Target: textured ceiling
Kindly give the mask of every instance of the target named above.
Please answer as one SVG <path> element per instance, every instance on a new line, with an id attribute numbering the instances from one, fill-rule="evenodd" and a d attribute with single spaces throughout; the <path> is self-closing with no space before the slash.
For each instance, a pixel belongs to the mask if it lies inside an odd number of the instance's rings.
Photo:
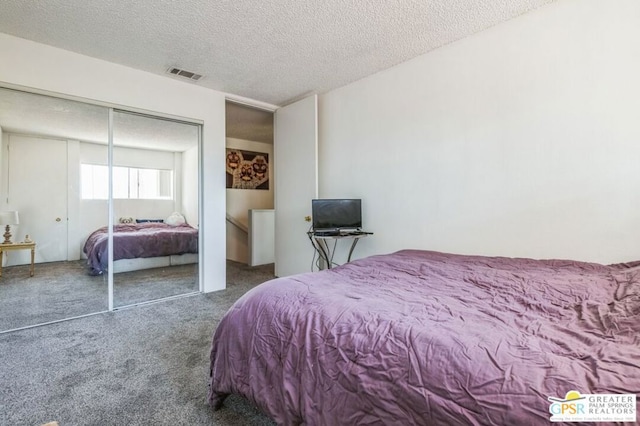
<path id="1" fill-rule="evenodd" d="M 45 136 L 64 139 L 71 139 L 102 144 L 106 144 L 108 140 L 108 109 L 104 107 L 9 89 L 0 88 L 0 127 L 4 132 Z M 117 145 L 139 148 L 180 152 L 193 148 L 198 142 L 198 128 L 194 126 L 176 122 L 117 112 L 114 117 L 114 138 Z M 273 143 L 274 130 L 273 125 L 273 113 L 230 102 L 226 102 L 226 137 L 268 143 Z"/>
<path id="2" fill-rule="evenodd" d="M 226 136 L 230 138 L 234 138 L 273 144 L 274 134 L 274 130 L 273 113 L 237 104 L 230 102 L 226 102 Z"/>
<path id="3" fill-rule="evenodd" d="M 108 140 L 108 108 L 57 98 L 7 89 L 0 88 L 0 127 L 5 132 L 44 136 L 63 139 L 71 139 L 102 144 L 106 144 Z M 114 113 L 114 145 L 177 152 L 182 152 L 198 145 L 198 126 L 132 114 L 118 112 Z"/>
<path id="4" fill-rule="evenodd" d="M 76 0 L 0 0 L 0 31 L 5 33 L 158 74 L 173 66 L 205 75 L 195 84 L 281 106 L 310 93 L 322 93 L 349 83 L 519 15 L 554 0 L 322 0 L 245 0 L 223 1 L 199 0 L 106 0 L 98 1 Z"/>

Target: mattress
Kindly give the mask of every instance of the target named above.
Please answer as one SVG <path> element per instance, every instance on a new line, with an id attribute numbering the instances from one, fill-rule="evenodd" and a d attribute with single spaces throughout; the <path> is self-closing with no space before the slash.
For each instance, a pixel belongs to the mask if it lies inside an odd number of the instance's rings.
<path id="1" fill-rule="evenodd" d="M 412 250 L 361 259 L 333 269 L 276 279 L 257 286 L 238 300 L 221 320 L 212 339 L 209 402 L 218 409 L 230 393 L 243 395 L 280 424 L 332 425 L 339 424 L 549 424 L 550 397 L 563 398 L 570 390 L 585 394 L 640 394 L 640 274 L 637 264 L 604 265 L 566 260 L 542 260 L 471 256 Z"/>
<path id="2" fill-rule="evenodd" d="M 198 230 L 186 224 L 172 225 L 162 223 L 146 222 L 148 223 L 124 224 L 114 225 L 113 240 L 113 260 L 144 258 L 150 258 L 164 256 L 179 255 L 198 252 Z M 87 257 L 88 272 L 92 275 L 98 275 L 107 271 L 108 259 L 108 227 L 102 227 L 93 232 L 88 238 L 82 250 Z"/>

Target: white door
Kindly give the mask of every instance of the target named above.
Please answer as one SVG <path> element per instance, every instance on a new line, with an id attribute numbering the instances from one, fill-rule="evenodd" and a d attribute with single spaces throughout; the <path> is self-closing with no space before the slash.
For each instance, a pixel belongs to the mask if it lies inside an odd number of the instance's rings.
<path id="1" fill-rule="evenodd" d="M 9 140 L 8 209 L 18 210 L 20 223 L 13 234 L 13 241 L 22 241 L 27 233 L 36 244 L 36 262 L 67 261 L 67 143 L 62 140 L 16 135 L 11 134 Z M 31 261 L 28 251 L 11 251 L 8 264 L 24 264 Z"/>
<path id="2" fill-rule="evenodd" d="M 318 196 L 317 157 L 317 94 L 276 110 L 275 115 L 274 166 L 275 182 L 274 202 L 275 208 L 275 275 L 279 277 L 310 271 L 314 250 L 306 234 L 311 224 L 305 221 L 305 216 L 311 216 L 311 200 Z"/>

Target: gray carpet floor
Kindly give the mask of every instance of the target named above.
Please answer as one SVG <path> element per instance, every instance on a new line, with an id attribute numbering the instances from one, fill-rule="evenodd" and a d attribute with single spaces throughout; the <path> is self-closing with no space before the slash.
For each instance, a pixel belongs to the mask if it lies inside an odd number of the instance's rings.
<path id="1" fill-rule="evenodd" d="M 227 267 L 228 281 L 226 290 L 209 294 L 185 297 L 13 332 L 0 335 L 0 425 L 36 425 L 57 420 L 61 426 L 85 425 L 273 425 L 272 421 L 243 398 L 233 395 L 226 400 L 223 408 L 215 412 L 207 403 L 209 355 L 212 335 L 220 319 L 235 300 L 259 283 L 273 278 L 273 265 L 252 268 L 229 261 Z"/>
<path id="2" fill-rule="evenodd" d="M 84 260 L 76 261 L 42 263 L 36 265 L 34 277 L 29 277 L 29 265 L 14 266 L 3 268 L 3 274 L 0 280 L 0 330 L 9 330 L 108 310 L 107 275 L 93 276 L 88 275 Z M 120 273 L 114 275 L 114 306 L 120 307 L 152 300 L 198 291 L 198 264 L 192 264 Z"/>

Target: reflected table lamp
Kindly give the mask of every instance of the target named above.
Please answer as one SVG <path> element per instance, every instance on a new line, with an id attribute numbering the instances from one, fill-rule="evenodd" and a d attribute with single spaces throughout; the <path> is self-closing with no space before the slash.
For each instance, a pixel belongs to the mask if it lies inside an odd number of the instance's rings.
<path id="1" fill-rule="evenodd" d="M 11 232 L 10 225 L 19 225 L 19 216 L 17 211 L 4 211 L 0 213 L 0 225 L 5 225 L 4 240 L 2 244 L 12 244 L 11 237 Z"/>

